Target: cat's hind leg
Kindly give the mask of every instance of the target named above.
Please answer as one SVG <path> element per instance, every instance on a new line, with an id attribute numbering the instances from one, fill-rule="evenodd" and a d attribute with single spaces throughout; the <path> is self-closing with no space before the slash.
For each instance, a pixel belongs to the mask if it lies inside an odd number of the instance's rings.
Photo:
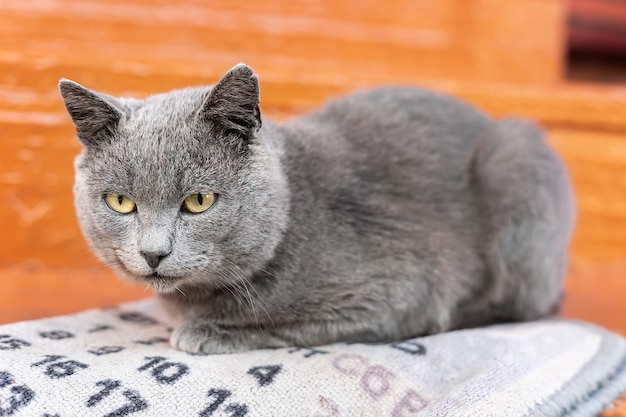
<path id="1" fill-rule="evenodd" d="M 555 313 L 559 307 L 570 239 L 575 219 L 575 204 L 570 182 L 565 168 L 560 159 L 547 143 L 541 130 L 532 123 L 515 119 L 505 119 L 496 123 L 494 133 L 480 140 L 474 156 L 474 167 L 475 183 L 487 239 L 484 254 L 492 283 L 491 305 L 495 310 L 496 318 L 504 320 L 529 320 Z"/>

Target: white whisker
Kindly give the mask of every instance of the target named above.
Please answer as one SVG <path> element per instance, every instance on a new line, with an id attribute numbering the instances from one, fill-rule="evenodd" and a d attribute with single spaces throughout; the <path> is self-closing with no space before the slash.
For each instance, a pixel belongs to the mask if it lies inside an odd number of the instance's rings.
<path id="1" fill-rule="evenodd" d="M 238 280 L 243 286 L 245 288 L 250 300 L 255 299 L 258 303 L 258 305 L 268 318 L 273 327 L 276 328 L 275 324 L 272 317 L 268 311 L 265 306 L 265 302 L 263 298 L 256 288 L 254 284 L 250 282 L 248 278 L 241 272 L 241 268 L 237 265 L 227 259 L 222 258 L 222 260 L 233 266 L 229 269 L 234 271 L 236 276 Z M 258 318 L 256 314 L 256 310 L 252 309 L 254 314 L 256 323 L 259 323 Z M 254 293 L 254 296 L 250 291 L 251 288 Z"/>
<path id="2" fill-rule="evenodd" d="M 241 278 L 237 272 L 237 271 L 232 268 L 224 268 L 229 273 L 231 277 L 233 277 L 235 282 L 233 284 L 234 286 L 246 300 L 248 303 L 249 307 L 253 314 L 256 322 L 258 322 L 255 306 L 251 295 L 245 284 L 243 290 L 240 286 Z M 245 294 L 244 292 L 245 289 Z"/>
<path id="3" fill-rule="evenodd" d="M 189 301 L 191 301 L 190 299 L 177 285 L 173 284 L 173 287 Z"/>
<path id="4" fill-rule="evenodd" d="M 241 305 L 243 305 L 243 303 L 240 298 L 238 293 L 234 291 L 234 290 L 231 286 L 230 281 L 224 276 L 222 276 L 222 272 L 219 272 L 216 278 L 218 281 L 222 286 L 222 288 L 226 289 L 229 293 L 231 293 L 237 302 Z"/>

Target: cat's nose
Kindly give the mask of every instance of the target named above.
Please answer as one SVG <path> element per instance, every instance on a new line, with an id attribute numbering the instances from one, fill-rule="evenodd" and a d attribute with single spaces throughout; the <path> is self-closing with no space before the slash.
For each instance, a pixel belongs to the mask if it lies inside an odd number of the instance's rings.
<path id="1" fill-rule="evenodd" d="M 141 251 L 140 253 L 144 258 L 149 266 L 153 269 L 157 267 L 164 258 L 168 256 L 170 252 L 162 251 Z"/>

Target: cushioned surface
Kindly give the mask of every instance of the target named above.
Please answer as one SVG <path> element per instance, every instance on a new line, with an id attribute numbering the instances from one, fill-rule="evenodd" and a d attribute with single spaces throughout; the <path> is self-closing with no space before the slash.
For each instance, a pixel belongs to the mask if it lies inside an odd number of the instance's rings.
<path id="1" fill-rule="evenodd" d="M 154 300 L 145 300 L 111 309 L 88 311 L 78 314 L 0 326 L 0 416 L 314 416 L 319 417 L 332 416 L 593 416 L 626 389 L 626 345 L 624 339 L 597 327 L 565 320 L 551 320 L 459 331 L 384 345 L 345 344 L 256 351 L 230 355 L 196 356 L 174 350 L 167 344 L 171 325 Z"/>

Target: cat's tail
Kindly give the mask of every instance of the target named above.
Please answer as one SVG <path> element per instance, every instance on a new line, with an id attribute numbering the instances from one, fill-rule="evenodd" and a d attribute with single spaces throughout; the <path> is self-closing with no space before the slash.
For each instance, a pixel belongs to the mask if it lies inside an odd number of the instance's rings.
<path id="1" fill-rule="evenodd" d="M 484 257 L 494 286 L 491 301 L 504 320 L 529 320 L 555 313 L 558 309 L 562 295 L 563 281 L 567 264 L 567 254 L 575 219 L 575 202 L 568 174 L 563 163 L 545 139 L 542 131 L 533 123 L 511 118 L 497 122 L 492 133 L 481 140 L 476 148 L 473 169 L 477 191 L 487 225 Z"/>

